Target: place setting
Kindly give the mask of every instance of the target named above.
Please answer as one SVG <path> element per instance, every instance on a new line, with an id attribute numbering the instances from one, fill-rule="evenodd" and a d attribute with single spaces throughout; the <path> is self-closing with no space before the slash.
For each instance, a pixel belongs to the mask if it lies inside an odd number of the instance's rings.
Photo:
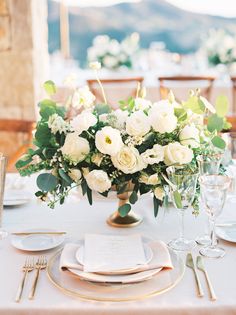
<path id="1" fill-rule="evenodd" d="M 86 234 L 83 240 L 77 243 L 67 243 L 62 250 L 59 251 L 49 259 L 47 271 L 49 279 L 53 284 L 67 294 L 71 294 L 84 299 L 100 301 L 120 301 L 137 300 L 162 293 L 174 287 L 181 279 L 184 273 L 184 263 L 180 256 L 170 249 L 161 241 L 155 241 L 142 236 L 138 234 L 123 236 L 119 235 L 101 234 Z"/>

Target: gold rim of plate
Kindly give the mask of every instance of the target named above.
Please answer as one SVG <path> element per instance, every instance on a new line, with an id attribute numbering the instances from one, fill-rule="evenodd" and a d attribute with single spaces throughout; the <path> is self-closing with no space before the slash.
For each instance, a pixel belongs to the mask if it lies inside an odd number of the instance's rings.
<path id="1" fill-rule="evenodd" d="M 83 300 L 87 300 L 101 302 L 121 302 L 142 300 L 148 298 L 164 293 L 170 290 L 176 286 L 180 282 L 183 277 L 185 270 L 185 265 L 183 259 L 179 256 L 173 251 L 169 249 L 171 256 L 175 256 L 178 266 L 173 266 L 179 269 L 179 273 L 172 282 L 168 285 L 160 289 L 156 290 L 152 290 L 143 294 L 136 294 L 124 297 L 111 297 L 105 296 L 101 297 L 92 293 L 90 295 L 78 292 L 77 291 L 67 287 L 66 285 L 62 285 L 59 280 L 55 276 L 52 270 L 58 262 L 62 249 L 61 249 L 53 255 L 50 259 L 48 263 L 46 271 L 47 271 L 47 275 L 51 283 L 56 287 L 62 292 L 67 295 L 78 298 Z M 99 286 L 104 287 L 104 285 L 109 288 L 109 284 L 100 284 L 91 282 L 84 280 L 78 278 L 80 277 L 70 274 L 71 276 L 76 277 L 78 282 L 81 281 L 87 283 L 96 287 L 96 290 Z M 140 283 L 132 284 L 111 284 L 110 287 L 128 287 L 130 288 Z M 146 284 L 154 278 L 158 277 L 158 273 L 150 279 L 142 282 Z M 57 271 L 60 272 L 68 272 L 66 271 Z M 59 270 L 59 266 L 57 266 L 57 270 Z M 168 272 L 167 270 L 163 272 Z"/>

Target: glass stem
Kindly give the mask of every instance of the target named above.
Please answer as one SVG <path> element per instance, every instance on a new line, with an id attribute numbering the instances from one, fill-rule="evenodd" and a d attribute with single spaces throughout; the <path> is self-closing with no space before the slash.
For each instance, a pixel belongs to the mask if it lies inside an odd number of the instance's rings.
<path id="1" fill-rule="evenodd" d="M 216 245 L 216 241 L 215 226 L 215 219 L 212 218 L 210 221 L 210 225 L 211 231 L 210 230 L 211 242 L 211 247 L 213 247 L 213 249 Z"/>
<path id="2" fill-rule="evenodd" d="M 180 237 L 182 239 L 184 239 L 185 233 L 184 217 L 184 211 L 182 208 L 180 212 L 181 214 L 181 222 Z"/>

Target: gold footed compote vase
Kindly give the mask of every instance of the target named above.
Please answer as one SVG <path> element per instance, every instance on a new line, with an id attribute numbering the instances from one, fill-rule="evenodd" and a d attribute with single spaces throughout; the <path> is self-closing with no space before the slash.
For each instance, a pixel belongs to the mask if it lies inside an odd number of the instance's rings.
<path id="1" fill-rule="evenodd" d="M 133 227 L 138 225 L 143 221 L 142 217 L 137 214 L 131 209 L 128 214 L 122 217 L 117 209 L 107 220 L 107 222 L 110 226 L 122 228 L 128 228 Z M 129 203 L 129 198 L 132 192 L 133 191 L 126 191 L 120 194 L 116 194 L 119 201 L 118 204 L 118 208 L 128 203 Z"/>

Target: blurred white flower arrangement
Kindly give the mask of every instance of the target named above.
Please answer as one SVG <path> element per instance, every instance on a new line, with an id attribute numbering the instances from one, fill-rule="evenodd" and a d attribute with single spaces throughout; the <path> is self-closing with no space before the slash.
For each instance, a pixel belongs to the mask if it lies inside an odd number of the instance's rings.
<path id="1" fill-rule="evenodd" d="M 93 45 L 87 49 L 87 56 L 88 62 L 95 61 L 95 60 L 101 63 L 102 67 L 110 70 L 114 70 L 119 68 L 124 67 L 132 69 L 133 67 L 133 60 L 135 56 L 139 50 L 139 33 L 133 33 L 120 42 L 115 39 L 113 39 L 106 35 L 100 35 L 95 37 L 93 41 Z"/>
<path id="2" fill-rule="evenodd" d="M 222 64 L 228 65 L 233 63 L 236 62 L 236 35 L 232 35 L 224 30 L 222 29 L 211 29 L 208 34 L 207 38 L 205 39 L 204 40 L 203 48 L 206 52 L 208 60 L 208 61 L 211 65 L 215 65 Z"/>

